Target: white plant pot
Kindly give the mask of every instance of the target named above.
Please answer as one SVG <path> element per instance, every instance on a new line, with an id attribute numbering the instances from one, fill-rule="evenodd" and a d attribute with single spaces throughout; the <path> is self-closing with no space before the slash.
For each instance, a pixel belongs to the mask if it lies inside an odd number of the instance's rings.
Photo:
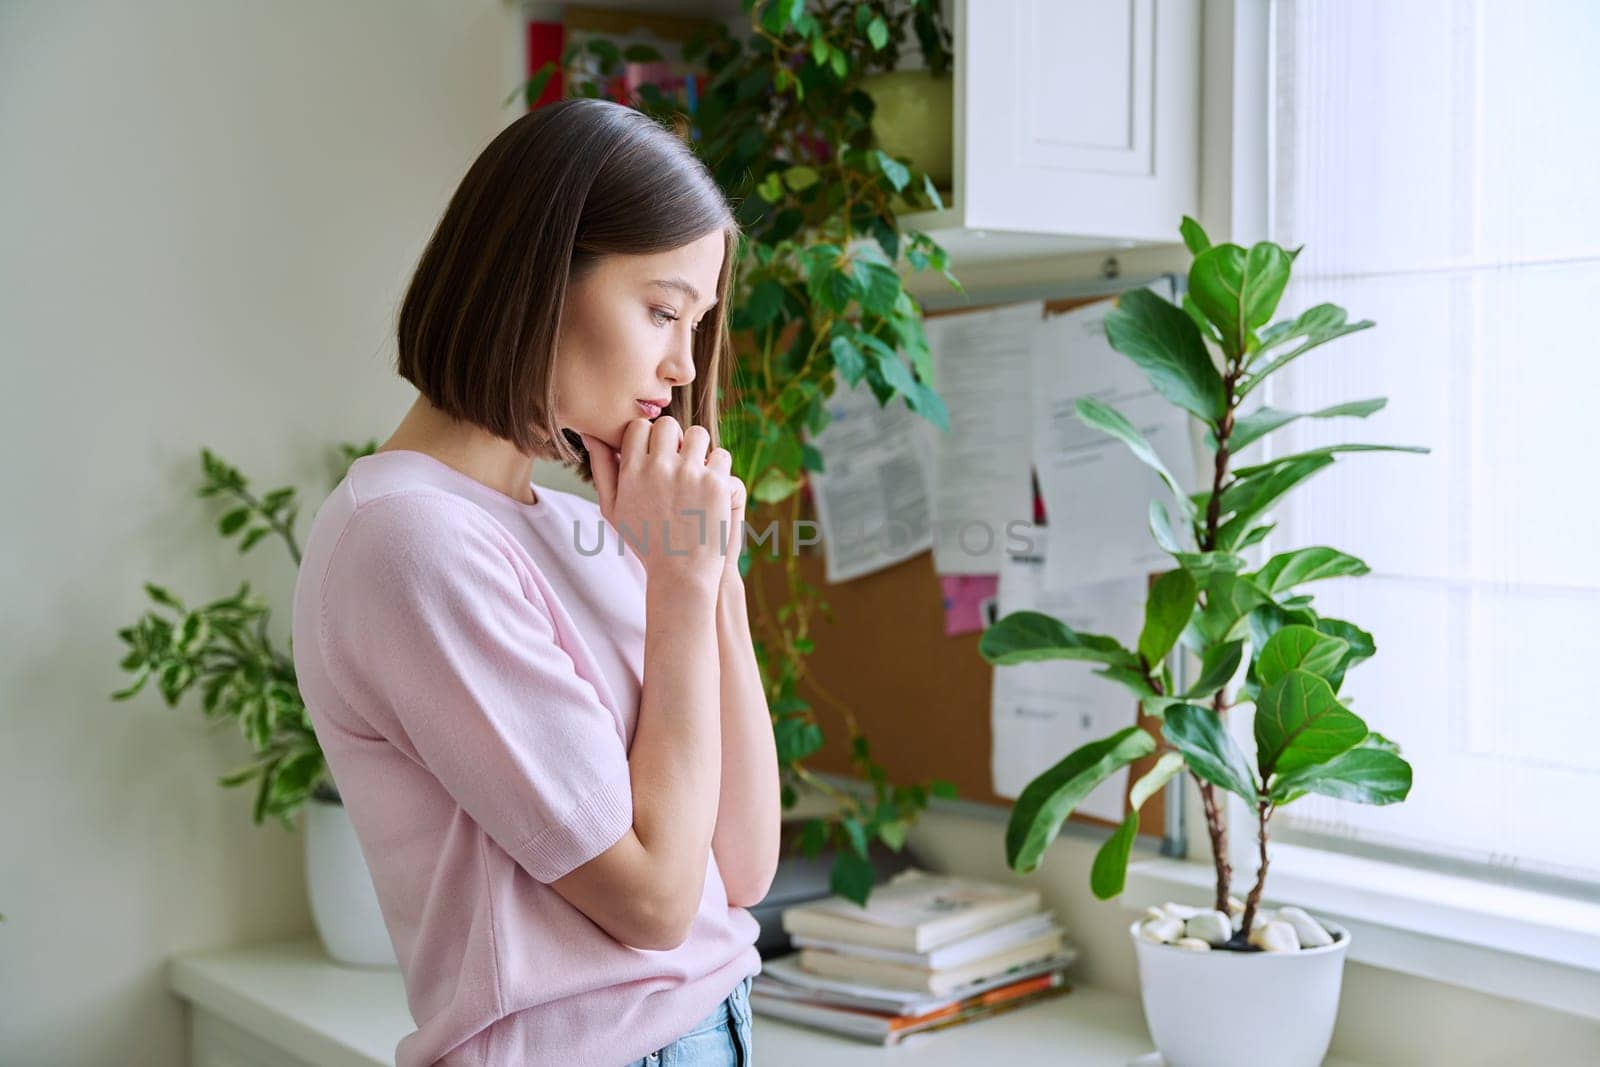
<path id="1" fill-rule="evenodd" d="M 327 954 L 337 962 L 361 967 L 398 967 L 396 955 L 382 916 L 377 896 L 354 829 L 342 804 L 313 798 L 304 804 L 307 887 L 314 924 Z"/>
<path id="2" fill-rule="evenodd" d="M 1280 1067 L 1318 1067 L 1326 1054 L 1337 1014 L 1344 962 L 1350 939 L 1348 931 L 1333 922 L 1318 920 L 1337 940 L 1330 946 L 1283 953 L 1190 950 L 1141 939 L 1137 920 L 1130 928 L 1136 952 L 1143 1006 L 1147 1024 L 1165 1067 L 1238 1067 L 1249 1063 Z"/>

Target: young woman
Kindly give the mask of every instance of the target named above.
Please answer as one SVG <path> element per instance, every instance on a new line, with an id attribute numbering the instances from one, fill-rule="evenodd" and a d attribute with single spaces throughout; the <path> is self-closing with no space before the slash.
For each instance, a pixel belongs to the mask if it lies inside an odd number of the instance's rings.
<path id="1" fill-rule="evenodd" d="M 423 255 L 398 316 L 398 371 L 421 395 L 377 452 L 357 459 L 316 514 L 294 593 L 293 653 L 306 706 L 372 874 L 417 1028 L 398 1044 L 397 1065 L 744 1065 L 752 1061 L 748 983 L 761 966 L 750 907 L 764 898 L 777 866 L 780 810 L 775 745 L 754 657 L 737 557 L 746 494 L 716 436 L 736 223 L 710 175 L 678 137 L 632 108 L 581 98 L 544 107 L 510 124 L 470 167 Z M 531 483 L 535 457 L 564 460 L 595 486 L 599 503 Z"/>

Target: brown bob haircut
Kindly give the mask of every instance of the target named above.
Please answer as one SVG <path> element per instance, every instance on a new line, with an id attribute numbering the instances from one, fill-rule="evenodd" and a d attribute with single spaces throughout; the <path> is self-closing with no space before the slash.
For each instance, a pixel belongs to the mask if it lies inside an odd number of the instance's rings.
<path id="1" fill-rule="evenodd" d="M 679 247 L 720 229 L 726 237 L 713 323 L 702 323 L 693 340 L 695 379 L 674 391 L 667 412 L 685 426 L 704 425 L 718 446 L 724 350 L 731 347 L 726 309 L 740 230 L 710 172 L 678 134 L 638 110 L 604 99 L 572 98 L 547 105 L 518 118 L 496 136 L 473 163 L 452 197 L 420 260 L 399 311 L 397 372 L 441 410 L 513 443 L 525 454 L 561 461 L 592 482 L 587 456 L 577 434 L 556 426 L 555 356 L 568 285 L 582 280 L 607 255 L 651 254 Z"/>

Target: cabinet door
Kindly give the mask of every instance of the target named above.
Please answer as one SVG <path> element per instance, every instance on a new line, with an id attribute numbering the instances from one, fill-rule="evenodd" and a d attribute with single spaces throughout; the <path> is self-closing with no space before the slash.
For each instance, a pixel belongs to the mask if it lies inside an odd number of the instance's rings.
<path id="1" fill-rule="evenodd" d="M 1197 214 L 1199 94 L 1200 0 L 958 0 L 962 15 L 956 23 L 958 187 L 966 227 L 1175 243 L 1182 214 Z"/>

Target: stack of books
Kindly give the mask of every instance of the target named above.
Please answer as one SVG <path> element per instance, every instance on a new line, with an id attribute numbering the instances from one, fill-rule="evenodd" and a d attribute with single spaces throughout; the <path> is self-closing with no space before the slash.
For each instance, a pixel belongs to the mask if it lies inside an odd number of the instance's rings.
<path id="1" fill-rule="evenodd" d="M 766 961 L 752 985 L 749 1002 L 756 1012 L 880 1044 L 895 1044 L 910 1035 L 984 1018 L 1070 990 L 1064 973 L 1075 957 L 1052 913 L 1041 906 L 1039 891 L 1013 884 L 939 875 L 911 867 L 873 889 L 866 908 L 837 895 L 784 909 L 781 922 L 798 951 Z"/>

